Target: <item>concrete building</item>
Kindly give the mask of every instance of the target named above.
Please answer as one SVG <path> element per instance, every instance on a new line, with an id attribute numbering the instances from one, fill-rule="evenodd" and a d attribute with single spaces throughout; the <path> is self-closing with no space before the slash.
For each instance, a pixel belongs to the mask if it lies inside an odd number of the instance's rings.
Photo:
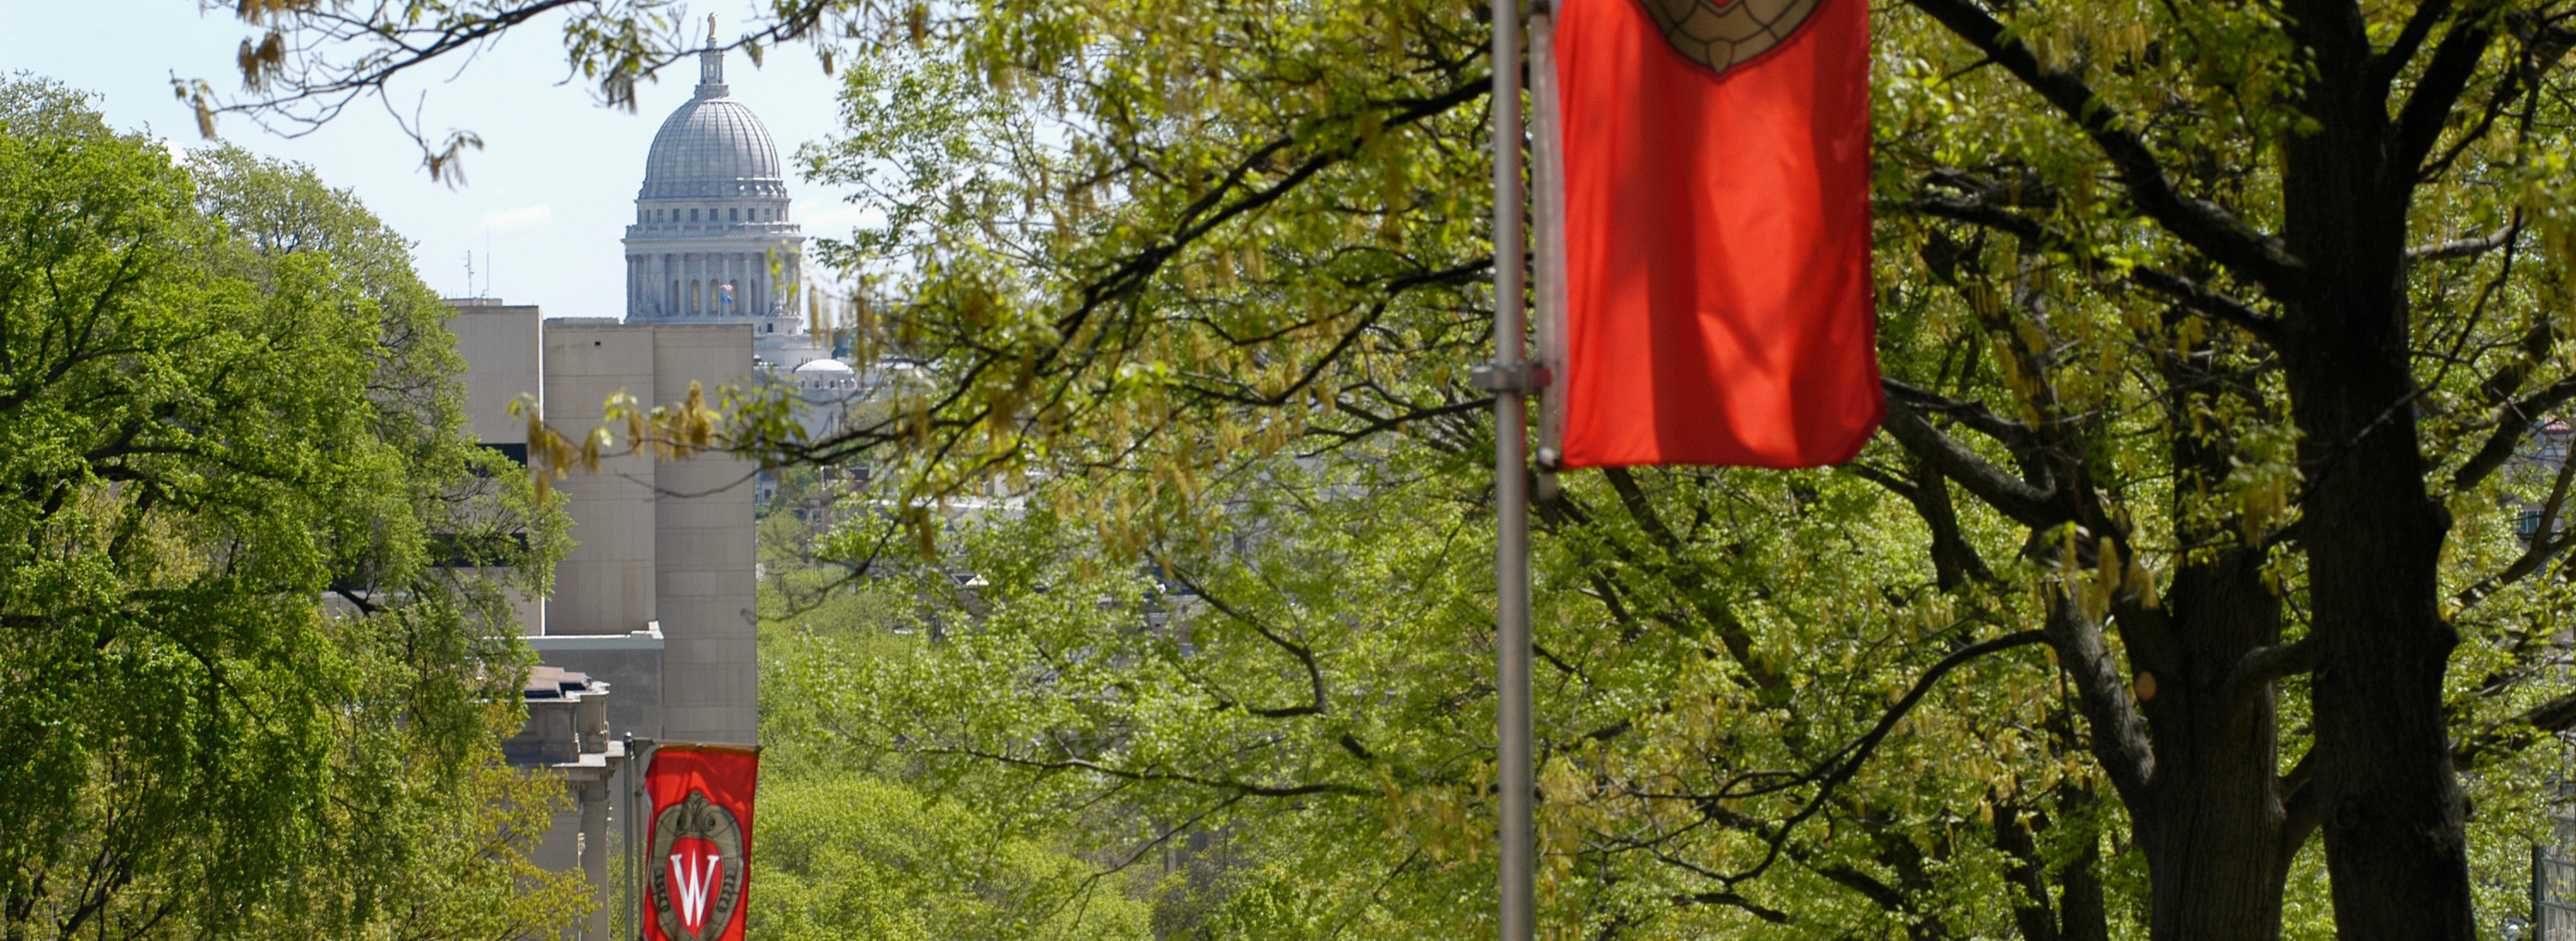
<path id="1" fill-rule="evenodd" d="M 531 861 L 555 872 L 579 869 L 592 887 L 608 887 L 611 876 L 610 856 L 621 849 L 611 837 L 611 823 L 623 796 L 616 780 L 625 758 L 625 743 L 610 734 L 607 684 L 577 672 L 542 666 L 533 671 L 522 692 L 529 719 L 520 734 L 503 743 L 504 758 L 515 766 L 543 768 L 563 781 L 573 800 L 557 812 Z M 608 941 L 612 936 L 610 905 L 602 904 L 568 934 L 586 941 Z M 614 895 L 602 892 L 603 902 Z"/>
<path id="2" fill-rule="evenodd" d="M 603 457 L 598 473 L 576 473 L 555 482 L 571 518 L 572 548 L 556 568 L 552 594 L 522 603 L 519 630 L 545 663 L 613 684 L 609 721 L 616 732 L 663 740 L 753 744 L 757 742 L 753 463 L 718 452 L 669 461 L 629 450 Z M 604 423 L 606 399 L 621 391 L 648 405 L 683 402 L 693 381 L 706 390 L 754 382 L 750 327 L 742 324 L 635 324 L 599 319 L 543 319 L 538 308 L 471 299 L 454 302 L 452 325 L 470 367 L 465 377 L 474 431 L 483 443 L 526 460 L 528 423 L 507 413 L 510 402 L 527 395 L 552 429 L 573 439 Z"/>

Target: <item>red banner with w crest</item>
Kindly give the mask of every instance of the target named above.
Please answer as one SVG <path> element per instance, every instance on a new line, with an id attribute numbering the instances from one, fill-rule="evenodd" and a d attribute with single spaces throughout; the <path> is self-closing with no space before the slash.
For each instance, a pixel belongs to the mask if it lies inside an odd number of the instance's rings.
<path id="1" fill-rule="evenodd" d="M 671 744 L 655 748 L 644 780 L 649 803 L 645 834 L 643 936 L 650 941 L 743 941 L 748 900 L 748 871 L 758 759 L 756 749 L 732 746 Z"/>
<path id="2" fill-rule="evenodd" d="M 1853 456 L 1871 436 L 1884 411 L 1874 355 L 1870 188 L 1868 0 L 1560 0 L 1555 39 L 1561 96 L 1566 287 L 1563 466 L 1690 464 L 1790 467 L 1837 463 Z"/>

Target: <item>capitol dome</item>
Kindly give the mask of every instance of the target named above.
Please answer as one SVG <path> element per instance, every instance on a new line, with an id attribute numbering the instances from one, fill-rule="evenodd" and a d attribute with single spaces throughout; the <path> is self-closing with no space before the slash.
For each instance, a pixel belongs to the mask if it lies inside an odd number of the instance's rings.
<path id="1" fill-rule="evenodd" d="M 802 281 L 801 246 L 805 239 L 795 222 L 776 144 L 749 106 L 730 96 L 720 50 L 701 53 L 701 80 L 692 96 L 664 120 L 649 149 L 634 218 L 623 241 L 627 257 L 627 320 L 637 322 L 745 323 L 754 329 L 757 347 L 770 362 L 794 362 L 817 353 L 799 315 L 798 288 Z"/>
<path id="2" fill-rule="evenodd" d="M 777 147 L 763 124 L 744 103 L 730 97 L 728 87 L 722 83 L 721 59 L 709 58 L 706 79 L 698 86 L 697 95 L 669 116 L 658 131 L 648 153 L 645 177 L 639 199 L 712 197 L 781 196 L 786 194 Z"/>

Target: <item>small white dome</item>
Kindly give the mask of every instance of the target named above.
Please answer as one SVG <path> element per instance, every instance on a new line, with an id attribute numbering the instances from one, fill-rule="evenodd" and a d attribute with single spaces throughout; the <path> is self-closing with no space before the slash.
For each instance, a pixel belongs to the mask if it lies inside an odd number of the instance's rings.
<path id="1" fill-rule="evenodd" d="M 849 366 L 835 359 L 827 358 L 818 358 L 799 365 L 791 371 L 795 374 L 806 376 L 837 375 L 850 375 L 854 372 Z"/>

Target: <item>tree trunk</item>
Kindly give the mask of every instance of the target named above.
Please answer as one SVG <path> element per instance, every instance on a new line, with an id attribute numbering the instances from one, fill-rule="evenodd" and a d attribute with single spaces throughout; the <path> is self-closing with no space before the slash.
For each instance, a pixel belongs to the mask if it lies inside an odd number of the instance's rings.
<path id="1" fill-rule="evenodd" d="M 2133 808 L 2137 836 L 2149 867 L 2151 887 L 2150 937 L 2162 941 L 2269 941 L 2278 936 L 2283 889 L 2285 812 L 2277 790 L 2276 704 L 2268 683 L 2249 690 L 2227 690 L 2229 674 L 2247 651 L 2279 642 L 2280 602 L 2261 578 L 2262 550 L 2236 547 L 2178 570 L 2169 597 L 2174 637 L 2168 651 L 2151 644 L 2133 647 L 2133 661 L 2156 689 L 2141 702 L 2155 741 L 2156 772 L 2144 808 Z"/>
<path id="2" fill-rule="evenodd" d="M 2290 138 L 2284 150 L 2284 241 L 2308 269 L 2286 300 L 2283 358 L 2307 488 L 2299 537 L 2307 556 L 2317 668 L 2312 684 L 2315 737 L 2311 761 L 2339 934 L 2342 939 L 2473 939 L 2461 796 L 2449 757 L 2440 688 L 2456 635 L 2438 612 L 2437 560 L 2450 523 L 2445 508 L 2426 493 L 2426 466 L 2418 444 L 2403 261 L 2416 167 L 2402 159 L 2382 86 L 2368 81 L 2370 44 L 2351 5 L 2310 1 L 2292 11 L 2297 37 L 2315 55 L 2317 74 L 2302 105 L 2320 129 Z"/>

